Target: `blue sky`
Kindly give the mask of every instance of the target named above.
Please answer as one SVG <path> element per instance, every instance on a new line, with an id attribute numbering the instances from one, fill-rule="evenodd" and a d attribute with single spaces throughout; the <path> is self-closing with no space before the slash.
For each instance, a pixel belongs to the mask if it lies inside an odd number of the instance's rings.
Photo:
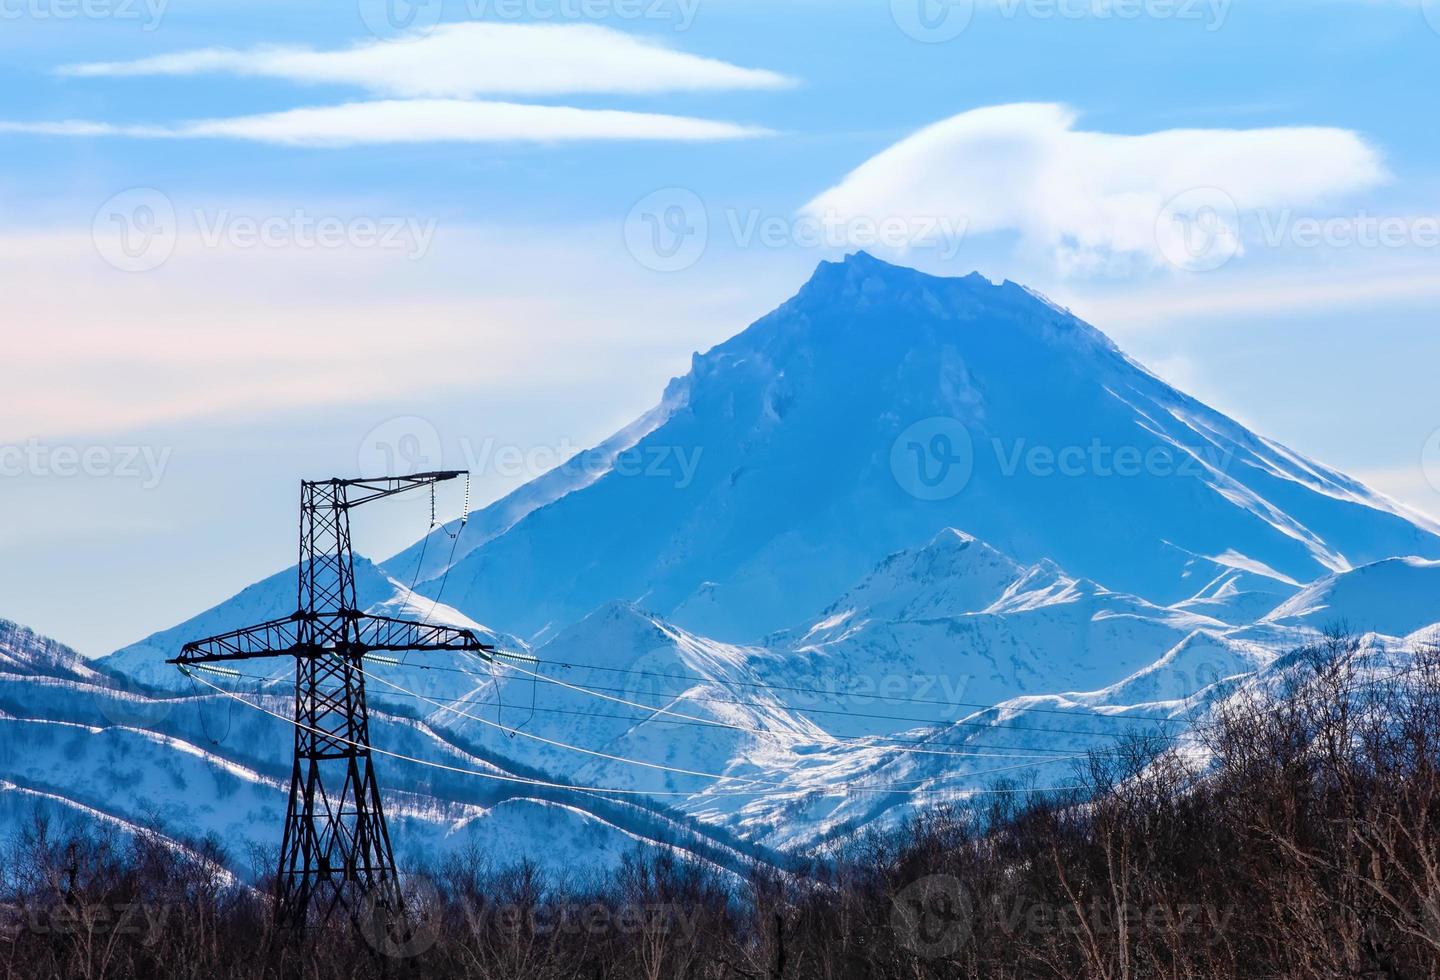
<path id="1" fill-rule="evenodd" d="M 1440 58 L 1440 5 L 1398 0 L 1050 0 L 758 2 L 743 0 L 489 0 L 411 8 L 413 33 L 397 35 L 385 0 L 315 6 L 199 0 L 7 0 L 0 4 L 0 268 L 10 395 L 1 420 L 0 613 L 98 654 L 176 621 L 292 561 L 296 480 L 381 464 L 384 445 L 475 468 L 475 502 L 491 499 L 647 410 L 693 352 L 724 339 L 792 293 L 817 263 L 864 244 L 878 255 L 951 275 L 977 270 L 1032 285 L 1090 319 L 1157 372 L 1264 433 L 1433 514 L 1440 514 L 1440 391 L 1428 377 L 1439 356 L 1440 126 L 1436 125 L 1434 66 Z M 398 501 L 356 530 L 361 549 L 381 558 L 426 530 L 429 501 Z"/>

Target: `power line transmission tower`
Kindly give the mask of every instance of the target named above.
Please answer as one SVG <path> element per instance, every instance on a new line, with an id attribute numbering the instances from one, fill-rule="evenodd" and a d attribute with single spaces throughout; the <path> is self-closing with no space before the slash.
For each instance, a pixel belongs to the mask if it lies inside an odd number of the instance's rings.
<path id="1" fill-rule="evenodd" d="M 312 919 L 322 923 L 342 907 L 353 919 L 363 912 L 401 913 L 404 905 L 371 752 L 362 660 L 369 653 L 385 651 L 466 651 L 487 656 L 493 649 L 468 630 L 366 614 L 357 608 L 349 512 L 358 505 L 463 476 L 465 471 L 443 471 L 402 477 L 302 482 L 297 612 L 287 617 L 188 643 L 172 662 L 184 670 L 206 664 L 283 656 L 296 658 L 294 760 L 276 884 L 277 921 L 301 929 Z"/>

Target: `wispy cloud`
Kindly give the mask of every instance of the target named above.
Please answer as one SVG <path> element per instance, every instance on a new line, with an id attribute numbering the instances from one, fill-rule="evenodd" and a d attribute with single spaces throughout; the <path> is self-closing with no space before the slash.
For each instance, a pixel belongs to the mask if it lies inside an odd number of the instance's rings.
<path id="1" fill-rule="evenodd" d="M 771 133 L 764 128 L 676 115 L 497 102 L 444 99 L 372 101 L 163 125 L 122 125 L 76 120 L 49 122 L 0 122 L 0 132 L 79 137 L 114 136 L 154 139 L 224 138 L 294 146 L 341 147 L 369 144 L 448 142 L 544 142 L 640 140 L 671 141 L 709 141 L 757 137 Z"/>
<path id="2" fill-rule="evenodd" d="M 145 273 L 120 272 L 103 261 L 90 232 L 0 229 L 0 266 L 6 270 L 7 411 L 0 413 L 0 443 L 126 431 L 139 426 L 225 417 L 229 421 L 316 405 L 340 406 L 393 397 L 402 402 L 442 390 L 532 390 L 534 377 L 544 375 L 560 390 L 613 390 L 616 375 L 639 371 L 662 382 L 706 337 L 718 337 L 749 304 L 682 280 L 657 282 L 623 253 L 610 226 L 568 225 L 555 229 L 441 224 L 422 263 L 405 252 L 350 241 L 306 247 L 300 240 L 243 243 L 225 234 L 210 243 L 202 226 L 220 217 L 200 200 L 177 201 L 176 242 L 167 262 Z M 299 202 L 289 200 L 229 202 L 239 216 L 289 218 Z M 360 217 L 364 203 L 313 204 L 312 216 Z M 701 312 L 678 328 L 668 313 L 699 296 Z M 564 268 L 567 289 L 555 289 L 555 268 Z"/>
<path id="3" fill-rule="evenodd" d="M 1017 232 L 1025 246 L 1046 255 L 1064 272 L 1084 272 L 1132 265 L 1158 265 L 1170 255 L 1160 220 L 1177 196 L 1198 192 L 1201 204 L 1222 199 L 1238 211 L 1316 205 L 1337 194 L 1373 186 L 1387 177 L 1378 152 L 1355 132 L 1337 128 L 1181 129 L 1134 135 L 1077 130 L 1075 112 L 1059 104 L 1013 104 L 968 111 L 920 130 L 871 158 L 804 208 L 820 219 L 852 224 L 863 218 L 936 216 L 964 223 L 970 233 Z M 1220 229 L 1238 236 L 1238 228 Z"/>
<path id="4" fill-rule="evenodd" d="M 486 95 L 541 96 L 571 93 L 654 93 L 674 91 L 772 89 L 793 84 L 786 76 L 674 50 L 612 29 L 585 24 L 464 23 L 442 26 L 429 35 L 401 42 L 370 41 L 339 50 L 323 51 L 308 47 L 258 47 L 242 50 L 207 48 L 126 61 L 76 64 L 58 70 L 69 77 L 181 76 L 216 73 L 358 87 L 384 96 L 462 98 Z"/>

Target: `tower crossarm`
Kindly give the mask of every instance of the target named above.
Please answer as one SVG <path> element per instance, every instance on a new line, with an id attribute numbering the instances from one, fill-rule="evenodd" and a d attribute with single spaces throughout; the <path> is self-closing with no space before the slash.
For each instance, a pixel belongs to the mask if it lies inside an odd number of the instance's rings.
<path id="1" fill-rule="evenodd" d="M 303 618 L 299 613 L 289 617 L 231 631 L 185 644 L 178 656 L 166 662 L 183 666 L 197 664 L 271 657 L 289 654 L 300 656 L 313 647 L 303 627 Z"/>
<path id="2" fill-rule="evenodd" d="M 480 640 L 472 630 L 356 612 L 334 616 L 310 617 L 302 613 L 225 633 L 185 644 L 179 656 L 167 661 L 180 666 L 282 656 L 315 657 L 322 654 L 360 656 L 373 652 L 435 652 L 446 651 L 469 652 L 486 657 L 495 647 Z M 305 628 L 315 622 L 325 627 L 319 630 Z M 316 642 L 323 635 L 329 642 Z"/>
<path id="3" fill-rule="evenodd" d="M 462 651 L 487 655 L 495 650 L 494 645 L 482 643 L 472 630 L 443 625 L 431 624 L 367 614 L 360 614 L 356 617 L 352 653 L 415 651 L 419 652 Z"/>
<path id="4" fill-rule="evenodd" d="M 362 504 L 387 497 L 413 489 L 448 481 L 465 475 L 465 470 L 428 472 L 399 477 L 337 479 L 308 484 L 307 486 L 343 488 L 344 493 L 336 499 L 343 501 L 340 506 L 350 509 Z"/>

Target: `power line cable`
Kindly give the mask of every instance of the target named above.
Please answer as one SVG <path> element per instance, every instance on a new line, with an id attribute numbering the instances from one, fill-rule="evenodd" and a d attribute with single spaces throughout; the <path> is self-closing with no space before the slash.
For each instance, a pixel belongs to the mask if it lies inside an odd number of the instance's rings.
<path id="1" fill-rule="evenodd" d="M 535 787 L 602 795 L 692 798 L 699 794 L 673 791 L 628 790 L 551 782 L 447 765 L 356 742 L 332 733 L 325 732 L 246 700 L 203 678 L 196 679 L 219 693 L 242 704 L 296 728 L 383 756 L 450 772 Z M 977 795 L 1011 795 L 1067 792 L 1083 790 L 1084 786 L 1070 785 L 1041 789 L 996 787 L 981 789 L 911 791 L 909 795 L 947 796 L 953 799 L 961 799 Z M 882 792 L 890 794 L 901 792 L 862 786 L 848 786 L 844 792 L 823 795 L 847 795 L 864 792 Z M 768 794 L 760 792 L 723 791 L 708 795 L 712 797 L 762 797 Z M 794 793 L 806 796 L 815 791 L 796 786 Z"/>
<path id="2" fill-rule="evenodd" d="M 823 689 L 765 683 L 713 679 L 698 675 L 674 674 L 531 657 L 536 662 L 568 669 L 583 669 L 688 681 L 712 685 L 744 687 L 783 692 L 814 694 L 835 698 L 842 697 L 870 698 L 901 703 L 929 704 L 948 707 L 968 707 L 986 710 L 999 707 L 995 704 L 923 698 L 856 691 L 827 691 Z M 1177 719 L 1140 715 L 1118 716 L 1108 712 L 1080 708 L 1070 709 L 1030 707 L 1025 709 L 1030 712 L 1056 714 L 1072 717 L 1077 714 L 1122 720 L 1174 723 Z"/>
<path id="3" fill-rule="evenodd" d="M 1137 731 L 1103 732 L 1018 725 L 1007 721 L 977 722 L 869 713 L 840 709 L 793 707 L 782 702 L 780 706 L 797 713 L 801 712 L 912 723 L 933 727 L 964 726 L 989 730 L 1005 729 L 1043 734 L 1067 734 L 1119 738 L 1148 738 L 1175 741 L 1183 740 L 1184 735 Z M 602 690 L 644 695 L 650 692 L 633 692 L 628 689 L 600 686 L 582 687 L 528 671 L 521 671 L 528 676 L 537 677 L 544 682 L 574 689 L 579 692 L 654 712 L 677 714 L 659 706 L 632 702 L 595 693 Z M 652 696 L 665 696 L 673 699 L 770 709 L 776 706 L 747 701 L 697 696 L 678 692 L 665 692 Z M 474 677 L 472 672 L 459 668 L 422 664 L 414 664 L 421 669 L 459 673 Z M 1086 714 L 1082 710 L 1082 715 L 1100 720 L 1129 720 L 1132 716 L 1120 716 L 1101 713 Z M 497 650 L 493 655 L 508 659 L 532 660 L 536 659 Z M 681 714 L 679 716 L 719 727 L 727 727 L 722 723 Z M 982 711 L 1000 711 L 1005 705 L 986 705 Z M 1047 713 L 1066 715 L 1070 713 L 1060 709 L 1049 709 Z M 1012 707 L 1006 710 L 1021 712 L 1033 709 Z M 1180 719 L 1167 719 L 1168 723 L 1181 724 Z M 877 738 L 890 738 L 890 736 L 873 736 Z"/>
<path id="4" fill-rule="evenodd" d="M 801 737 L 798 733 L 781 733 L 772 729 L 755 729 L 715 720 L 681 720 L 664 717 L 655 718 L 653 708 L 644 708 L 647 717 L 531 705 L 532 712 L 670 725 L 690 727 L 729 729 L 744 732 L 776 735 L 791 734 Z M 958 750 L 929 750 L 926 754 L 965 758 L 997 758 L 1001 759 L 1040 758 L 1047 756 L 1062 756 L 1069 759 L 1074 754 L 1059 750 L 1020 746 L 986 746 L 991 752 L 978 752 Z M 897 739 L 892 736 L 844 736 L 831 734 L 831 740 L 861 742 L 865 747 L 894 748 L 890 743 L 896 742 L 900 745 L 926 745 L 926 741 Z M 387 697 L 401 697 L 440 703 L 446 706 L 456 704 L 481 706 L 473 697 L 459 698 L 430 698 L 417 694 L 394 693 L 381 695 Z M 255 675 L 243 674 L 246 679 L 259 679 Z M 532 681 L 532 692 L 538 684 Z"/>
<path id="5" fill-rule="evenodd" d="M 511 732 L 549 745 L 616 762 L 635 765 L 677 774 L 759 785 L 789 788 L 790 784 L 744 777 L 729 776 L 684 769 L 622 757 L 557 741 L 528 732 Z M 1085 758 L 1084 753 L 1080 753 L 993 770 L 986 770 L 968 775 L 984 775 Z M 437 702 L 370 673 L 362 667 L 355 667 L 362 675 L 438 707 L 446 707 Z M 462 716 L 502 730 L 504 728 L 467 712 L 454 709 L 445 709 L 454 711 Z M 1012 760 L 1017 756 L 1006 756 Z"/>
<path id="6" fill-rule="evenodd" d="M 957 720 L 939 720 L 912 718 L 828 709 L 790 708 L 797 713 L 804 711 L 853 717 L 875 718 L 896 721 L 908 721 L 935 726 L 955 726 L 976 727 L 988 730 L 999 728 L 1048 734 L 1066 734 L 1118 738 L 1147 737 L 1178 742 L 1183 736 L 1156 733 L 1116 732 L 1098 732 L 1070 729 L 1033 727 L 998 721 L 992 723 Z M 579 686 L 529 671 L 512 664 L 502 663 L 503 667 L 573 691 L 605 700 L 697 721 L 709 720 L 672 711 L 662 707 L 634 702 L 600 693 L 601 689 Z M 767 708 L 771 706 L 735 700 L 694 697 L 689 700 L 749 706 L 757 708 Z M 677 699 L 687 699 L 685 695 L 676 695 Z M 998 710 L 998 706 L 991 706 L 986 710 Z M 635 693 L 620 688 L 621 693 Z M 767 730 L 756 730 L 764 735 Z M 725 723 L 714 722 L 720 727 Z"/>
<path id="7" fill-rule="evenodd" d="M 402 693 L 410 695 L 435 706 L 503 732 L 511 736 L 518 735 L 544 744 L 614 762 L 639 766 L 675 774 L 711 779 L 719 781 L 732 781 L 758 785 L 778 786 L 782 784 L 668 766 L 629 758 L 569 744 L 528 732 L 518 732 L 455 707 L 448 707 L 423 695 L 422 696 L 356 665 L 354 669 L 367 679 L 376 681 Z"/>

